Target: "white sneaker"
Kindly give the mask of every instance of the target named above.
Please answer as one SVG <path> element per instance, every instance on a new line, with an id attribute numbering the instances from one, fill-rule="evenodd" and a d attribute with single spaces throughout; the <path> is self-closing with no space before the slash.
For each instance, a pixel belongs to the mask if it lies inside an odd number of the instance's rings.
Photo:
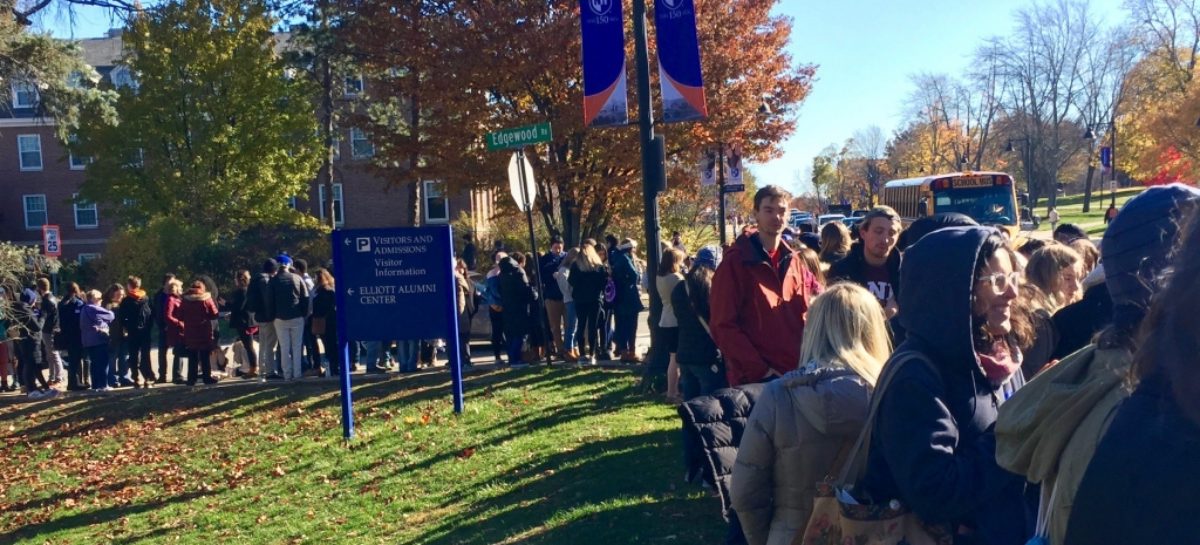
<path id="1" fill-rule="evenodd" d="M 597 360 L 596 356 L 592 355 L 588 360 L 589 365 L 597 365 Z"/>

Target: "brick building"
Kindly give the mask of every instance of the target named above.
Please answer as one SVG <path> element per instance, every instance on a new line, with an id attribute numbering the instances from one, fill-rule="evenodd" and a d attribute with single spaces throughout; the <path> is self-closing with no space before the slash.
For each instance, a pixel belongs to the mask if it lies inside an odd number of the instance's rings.
<path id="1" fill-rule="evenodd" d="M 86 260 L 99 257 L 116 226 L 101 206 L 78 202 L 74 198 L 85 178 L 86 159 L 71 156 L 55 134 L 54 120 L 37 115 L 37 92 L 34 86 L 17 82 L 7 85 L 0 99 L 9 103 L 0 109 L 0 239 L 19 244 L 41 245 L 43 223 L 60 226 L 63 260 Z M 339 129 L 333 198 L 337 210 L 335 217 L 337 227 L 366 228 L 403 226 L 404 211 L 410 207 L 408 187 L 386 188 L 386 181 L 370 171 L 374 147 L 359 128 Z M 486 235 L 496 196 L 494 190 L 477 190 L 446 196 L 443 183 L 424 180 L 418 189 L 421 225 L 448 223 L 466 211 L 472 218 L 475 233 Z M 118 64 L 122 52 L 119 30 L 106 37 L 80 41 L 85 59 L 111 84 L 119 86 L 132 84 L 128 69 Z M 290 204 L 299 212 L 324 217 L 325 188 L 318 185 L 314 179 L 306 199 L 290 198 Z M 342 107 L 359 100 L 369 100 L 371 82 L 356 77 L 346 80 Z M 280 35 L 279 43 L 286 44 L 287 35 Z"/>

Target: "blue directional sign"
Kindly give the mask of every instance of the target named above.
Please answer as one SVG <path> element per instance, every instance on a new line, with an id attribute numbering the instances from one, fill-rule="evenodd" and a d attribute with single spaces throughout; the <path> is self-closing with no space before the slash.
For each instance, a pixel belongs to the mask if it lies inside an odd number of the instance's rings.
<path id="1" fill-rule="evenodd" d="M 448 312 L 454 304 L 452 239 L 449 226 L 353 230 L 334 231 L 335 262 L 340 268 L 337 284 L 338 296 L 345 303 L 339 307 L 339 315 L 346 318 L 346 328 L 341 330 L 349 341 L 415 340 L 445 338 L 450 324 L 456 317 Z"/>
<path id="2" fill-rule="evenodd" d="M 335 275 L 338 342 L 343 362 L 349 362 L 349 341 L 373 341 L 446 339 L 452 382 L 454 411 L 461 414 L 464 405 L 458 322 L 451 227 L 447 226 L 333 231 L 331 240 Z M 353 437 L 353 417 L 349 365 L 341 365 L 342 410 L 344 437 L 348 440 Z"/>

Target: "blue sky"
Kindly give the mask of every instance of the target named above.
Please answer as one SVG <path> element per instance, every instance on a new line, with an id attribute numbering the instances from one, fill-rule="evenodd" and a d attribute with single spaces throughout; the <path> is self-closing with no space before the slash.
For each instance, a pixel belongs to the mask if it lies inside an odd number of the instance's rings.
<path id="1" fill-rule="evenodd" d="M 1006 34 L 1014 27 L 1012 14 L 1017 8 L 1034 3 L 1026 0 L 781 0 L 775 11 L 792 17 L 794 26 L 789 50 L 795 61 L 818 64 L 817 81 L 800 109 L 795 134 L 784 144 L 785 156 L 768 163 L 750 167 L 760 184 L 775 183 L 795 191 L 802 190 L 795 181 L 796 172 L 811 164 L 812 158 L 830 143 L 842 143 L 860 129 L 877 124 L 888 138 L 902 123 L 905 98 L 912 89 L 909 75 L 922 72 L 957 74 L 965 70 L 972 52 L 986 37 Z M 1093 11 L 1112 24 L 1124 18 L 1121 0 L 1090 0 Z"/>
<path id="2" fill-rule="evenodd" d="M 1006 34 L 1014 27 L 1012 14 L 1018 8 L 1032 4 L 1032 0 L 781 0 L 775 12 L 793 17 L 794 27 L 789 50 L 795 61 L 819 65 L 816 84 L 800 109 L 795 133 L 784 145 L 784 156 L 766 164 L 750 165 L 759 182 L 783 185 L 796 192 L 804 191 L 794 179 L 828 143 L 841 143 L 857 130 L 878 124 L 888 136 L 903 123 L 904 101 L 911 90 L 910 75 L 921 72 L 957 74 L 965 70 L 974 49 L 987 37 Z M 40 23 L 60 37 L 99 37 L 113 24 L 102 10 L 90 8 L 78 10 L 73 26 L 62 14 L 51 14 Z M 1120 0 L 1090 0 L 1093 11 L 1111 24 L 1125 18 Z"/>

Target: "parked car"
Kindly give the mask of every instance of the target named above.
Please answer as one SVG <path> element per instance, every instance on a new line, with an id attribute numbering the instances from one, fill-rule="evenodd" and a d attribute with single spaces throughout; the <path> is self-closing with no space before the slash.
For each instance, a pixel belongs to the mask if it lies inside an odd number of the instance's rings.
<path id="1" fill-rule="evenodd" d="M 863 218 L 862 216 L 853 216 L 841 220 L 843 224 L 853 232 L 858 228 L 857 226 L 862 222 Z"/>
<path id="2" fill-rule="evenodd" d="M 827 214 L 819 216 L 817 224 L 821 227 L 827 223 L 835 221 L 840 221 L 845 220 L 846 216 L 842 214 Z"/>

